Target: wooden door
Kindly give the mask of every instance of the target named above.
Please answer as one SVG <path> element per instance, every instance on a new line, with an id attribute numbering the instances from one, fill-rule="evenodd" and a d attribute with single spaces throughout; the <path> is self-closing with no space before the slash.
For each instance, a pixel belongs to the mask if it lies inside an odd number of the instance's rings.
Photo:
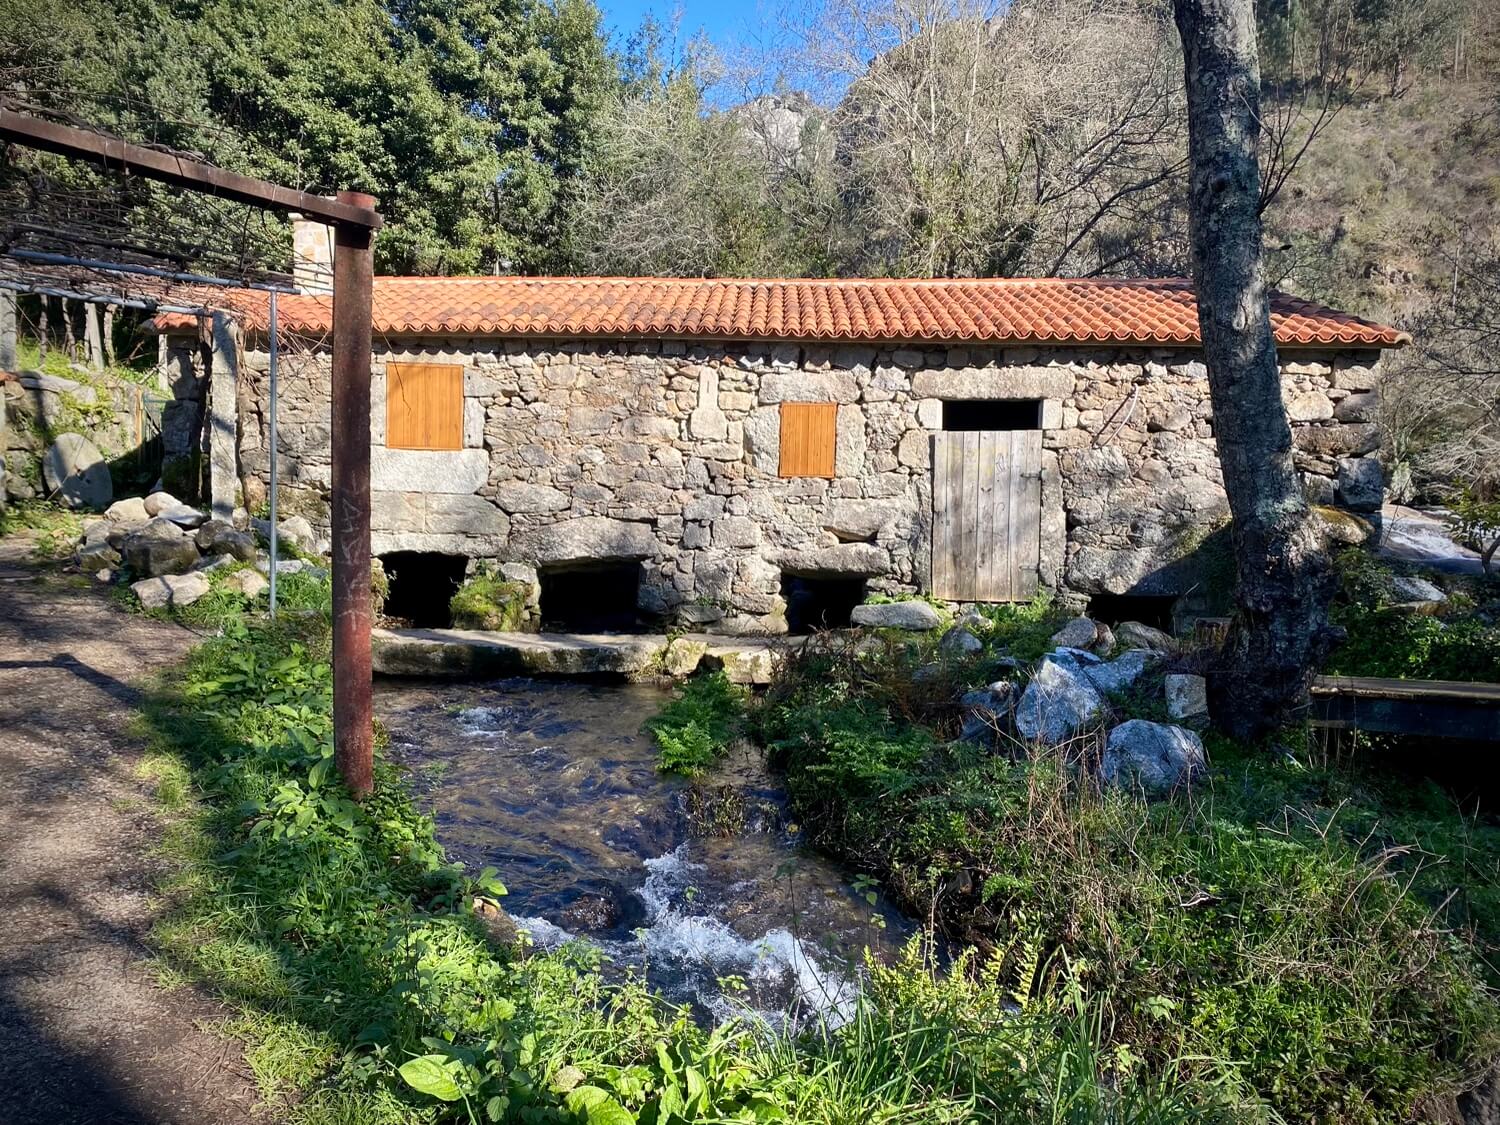
<path id="1" fill-rule="evenodd" d="M 1040 496 L 1041 432 L 1037 430 L 943 432 L 933 435 L 931 593 L 942 600 L 969 602 L 1007 602 L 1028 600 L 1037 592 L 1040 560 Z"/>

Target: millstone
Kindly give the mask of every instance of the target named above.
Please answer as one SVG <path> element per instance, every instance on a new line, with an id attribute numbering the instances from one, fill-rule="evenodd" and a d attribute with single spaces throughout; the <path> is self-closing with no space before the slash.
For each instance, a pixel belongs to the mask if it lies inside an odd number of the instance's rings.
<path id="1" fill-rule="evenodd" d="M 43 458 L 43 474 L 48 489 L 70 507 L 101 509 L 109 505 L 113 497 L 112 481 L 107 463 L 98 448 L 86 438 L 76 433 L 59 434 Z"/>

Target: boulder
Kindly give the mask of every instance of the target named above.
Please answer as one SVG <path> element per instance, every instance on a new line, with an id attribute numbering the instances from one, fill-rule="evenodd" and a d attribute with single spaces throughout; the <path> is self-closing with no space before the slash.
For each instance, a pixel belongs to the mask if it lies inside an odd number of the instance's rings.
<path id="1" fill-rule="evenodd" d="M 1177 719 L 1191 719 L 1207 714 L 1206 682 L 1203 676 L 1187 674 L 1168 674 L 1165 678 L 1164 687 L 1167 710 L 1170 717 Z"/>
<path id="2" fill-rule="evenodd" d="M 984 642 L 964 626 L 954 624 L 942 637 L 939 642 L 939 650 L 951 656 L 971 656 L 983 651 Z"/>
<path id="3" fill-rule="evenodd" d="M 779 659 L 778 653 L 773 648 L 763 648 L 710 650 L 703 659 L 703 667 L 719 667 L 732 684 L 761 685 L 770 683 L 774 677 Z"/>
<path id="4" fill-rule="evenodd" d="M 681 678 L 691 675 L 698 667 L 708 648 L 708 642 L 681 636 L 670 638 L 662 654 L 662 667 L 667 675 L 676 678 Z"/>
<path id="5" fill-rule="evenodd" d="M 249 600 L 254 600 L 269 588 L 269 581 L 258 572 L 247 568 L 226 577 L 222 583 L 224 588 L 237 592 Z"/>
<path id="6" fill-rule="evenodd" d="M 1178 726 L 1136 719 L 1124 722 L 1109 732 L 1100 767 L 1100 778 L 1107 784 L 1152 795 L 1163 795 L 1191 782 L 1205 768 L 1206 760 L 1202 743 L 1197 734 Z"/>
<path id="7" fill-rule="evenodd" d="M 185 536 L 181 528 L 166 518 L 156 517 L 126 537 L 121 544 L 120 553 L 135 574 L 147 577 L 181 573 L 188 570 L 198 561 L 199 553 L 193 540 Z"/>
<path id="8" fill-rule="evenodd" d="M 1087 667 L 1102 664 L 1104 660 L 1094 653 L 1086 649 L 1067 647 L 1060 647 L 1041 657 L 1045 661 L 1053 661 L 1080 667 Z"/>
<path id="9" fill-rule="evenodd" d="M 1098 627 L 1093 620 L 1085 616 L 1080 616 L 1069 621 L 1056 633 L 1052 636 L 1050 643 L 1055 648 L 1093 649 L 1098 637 Z"/>
<path id="10" fill-rule="evenodd" d="M 102 567 L 113 567 L 121 561 L 120 553 L 103 540 L 85 541 L 76 553 L 76 560 L 81 570 L 95 570 Z"/>
<path id="11" fill-rule="evenodd" d="M 152 517 L 146 508 L 144 499 L 139 497 L 128 497 L 116 501 L 108 506 L 104 513 L 105 519 L 118 524 L 143 524 Z"/>
<path id="12" fill-rule="evenodd" d="M 155 518 L 167 519 L 188 531 L 201 527 L 207 521 L 208 517 L 206 513 L 189 505 L 183 504 L 160 507 Z"/>
<path id="13" fill-rule="evenodd" d="M 107 543 L 110 532 L 115 528 L 107 519 L 93 519 L 83 523 L 80 537 L 78 543 L 82 546 Z"/>
<path id="14" fill-rule="evenodd" d="M 303 516 L 295 515 L 281 521 L 278 526 L 278 539 L 301 551 L 315 554 L 317 543 L 316 533 L 309 521 Z"/>
<path id="15" fill-rule="evenodd" d="M 1335 507 L 1316 505 L 1312 507 L 1312 513 L 1320 528 L 1324 538 L 1330 542 L 1347 545 L 1360 545 L 1366 542 L 1374 532 L 1371 524 L 1359 516 Z"/>
<path id="16" fill-rule="evenodd" d="M 1366 457 L 1340 459 L 1337 468 L 1337 494 L 1341 505 L 1356 511 L 1380 511 L 1384 498 L 1385 475 L 1383 467 L 1376 459 Z"/>
<path id="17" fill-rule="evenodd" d="M 199 550 L 212 555 L 228 555 L 243 561 L 253 561 L 256 549 L 253 536 L 247 532 L 237 530 L 227 521 L 212 519 L 203 524 L 197 531 L 194 538 Z"/>
<path id="18" fill-rule="evenodd" d="M 159 490 L 149 494 L 142 502 L 147 517 L 155 517 L 165 509 L 182 507 L 186 506 L 171 493 Z"/>
<path id="19" fill-rule="evenodd" d="M 977 609 L 971 606 L 967 608 L 957 617 L 955 624 L 963 627 L 980 637 L 989 634 L 993 628 L 993 622 Z"/>
<path id="20" fill-rule="evenodd" d="M 210 574 L 234 566 L 237 561 L 232 555 L 215 555 L 213 556 L 202 556 L 191 568 L 191 572 Z"/>
<path id="21" fill-rule="evenodd" d="M 113 486 L 108 466 L 98 448 L 86 438 L 76 433 L 59 434 L 44 456 L 42 465 L 44 480 L 48 490 L 69 507 L 103 509 L 111 503 Z"/>
<path id="22" fill-rule="evenodd" d="M 122 550 L 125 541 L 145 527 L 149 520 L 144 520 L 137 522 L 106 523 L 104 534 L 105 541 L 117 550 Z"/>
<path id="23" fill-rule="evenodd" d="M 892 628 L 917 631 L 928 631 L 939 628 L 942 624 L 942 619 L 937 610 L 927 603 L 919 600 L 909 600 L 887 603 L 858 605 L 852 611 L 850 616 L 851 624 L 877 628 Z"/>
<path id="24" fill-rule="evenodd" d="M 1122 691 L 1134 685 L 1149 665 L 1155 661 L 1155 654 L 1142 649 L 1132 649 L 1111 661 L 1083 667 L 1083 672 L 1099 691 L 1106 694 Z"/>
<path id="25" fill-rule="evenodd" d="M 1044 660 L 1037 668 L 1016 706 L 1015 721 L 1017 729 L 1024 738 L 1049 745 L 1065 741 L 1104 710 L 1105 702 L 1099 691 L 1079 667 L 1069 662 Z"/>
<path id="26" fill-rule="evenodd" d="M 996 681 L 984 688 L 965 693 L 960 700 L 960 706 L 963 717 L 960 740 L 987 744 L 992 743 L 995 732 L 1001 728 L 1014 707 L 1016 688 L 1010 681 Z"/>
<path id="27" fill-rule="evenodd" d="M 1392 579 L 1392 594 L 1396 608 L 1419 614 L 1433 614 L 1439 611 L 1447 601 L 1447 596 L 1442 589 L 1426 579 L 1414 576 L 1397 575 Z"/>
<path id="28" fill-rule="evenodd" d="M 168 606 L 179 608 L 191 605 L 209 592 L 210 586 L 208 578 L 198 573 L 167 575 L 144 579 L 133 583 L 131 588 L 137 595 L 143 607 L 150 609 Z"/>
<path id="29" fill-rule="evenodd" d="M 1171 634 L 1139 622 L 1127 621 L 1116 626 L 1114 632 L 1118 642 L 1130 649 L 1143 649 L 1154 652 L 1171 652 L 1175 647 L 1175 641 Z"/>

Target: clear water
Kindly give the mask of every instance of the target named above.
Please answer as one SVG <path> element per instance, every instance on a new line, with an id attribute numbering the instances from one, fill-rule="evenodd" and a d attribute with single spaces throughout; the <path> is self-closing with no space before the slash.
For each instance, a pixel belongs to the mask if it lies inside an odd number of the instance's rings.
<path id="1" fill-rule="evenodd" d="M 448 853 L 473 867 L 495 866 L 509 889 L 505 910 L 543 948 L 579 939 L 600 947 L 615 970 L 634 969 L 668 997 L 714 1019 L 748 1007 L 773 1021 L 842 1020 L 854 998 L 864 950 L 889 959 L 913 932 L 913 926 L 880 899 L 872 906 L 837 866 L 800 846 L 782 796 L 750 750 L 711 776 L 692 783 L 657 772 L 654 745 L 641 726 L 666 699 L 662 690 L 643 685 L 513 679 L 481 684 L 384 681 L 377 684 L 376 710 L 391 732 L 394 755 L 412 770 L 416 791 L 430 805 Z M 711 834 L 701 826 L 727 794 L 736 813 L 730 835 Z"/>

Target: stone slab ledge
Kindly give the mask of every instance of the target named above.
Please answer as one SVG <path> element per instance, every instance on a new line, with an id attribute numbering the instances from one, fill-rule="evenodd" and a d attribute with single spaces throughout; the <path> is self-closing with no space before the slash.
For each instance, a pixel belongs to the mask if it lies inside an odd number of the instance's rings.
<path id="1" fill-rule="evenodd" d="M 377 629 L 372 631 L 373 668 L 377 674 L 393 677 L 435 677 L 478 679 L 512 675 L 546 675 L 579 676 L 618 674 L 633 678 L 685 677 L 698 670 L 723 670 L 732 683 L 761 685 L 770 682 L 779 656 L 806 643 L 803 637 L 756 637 L 734 638 L 708 634 L 584 634 L 497 632 L 453 629 Z"/>

